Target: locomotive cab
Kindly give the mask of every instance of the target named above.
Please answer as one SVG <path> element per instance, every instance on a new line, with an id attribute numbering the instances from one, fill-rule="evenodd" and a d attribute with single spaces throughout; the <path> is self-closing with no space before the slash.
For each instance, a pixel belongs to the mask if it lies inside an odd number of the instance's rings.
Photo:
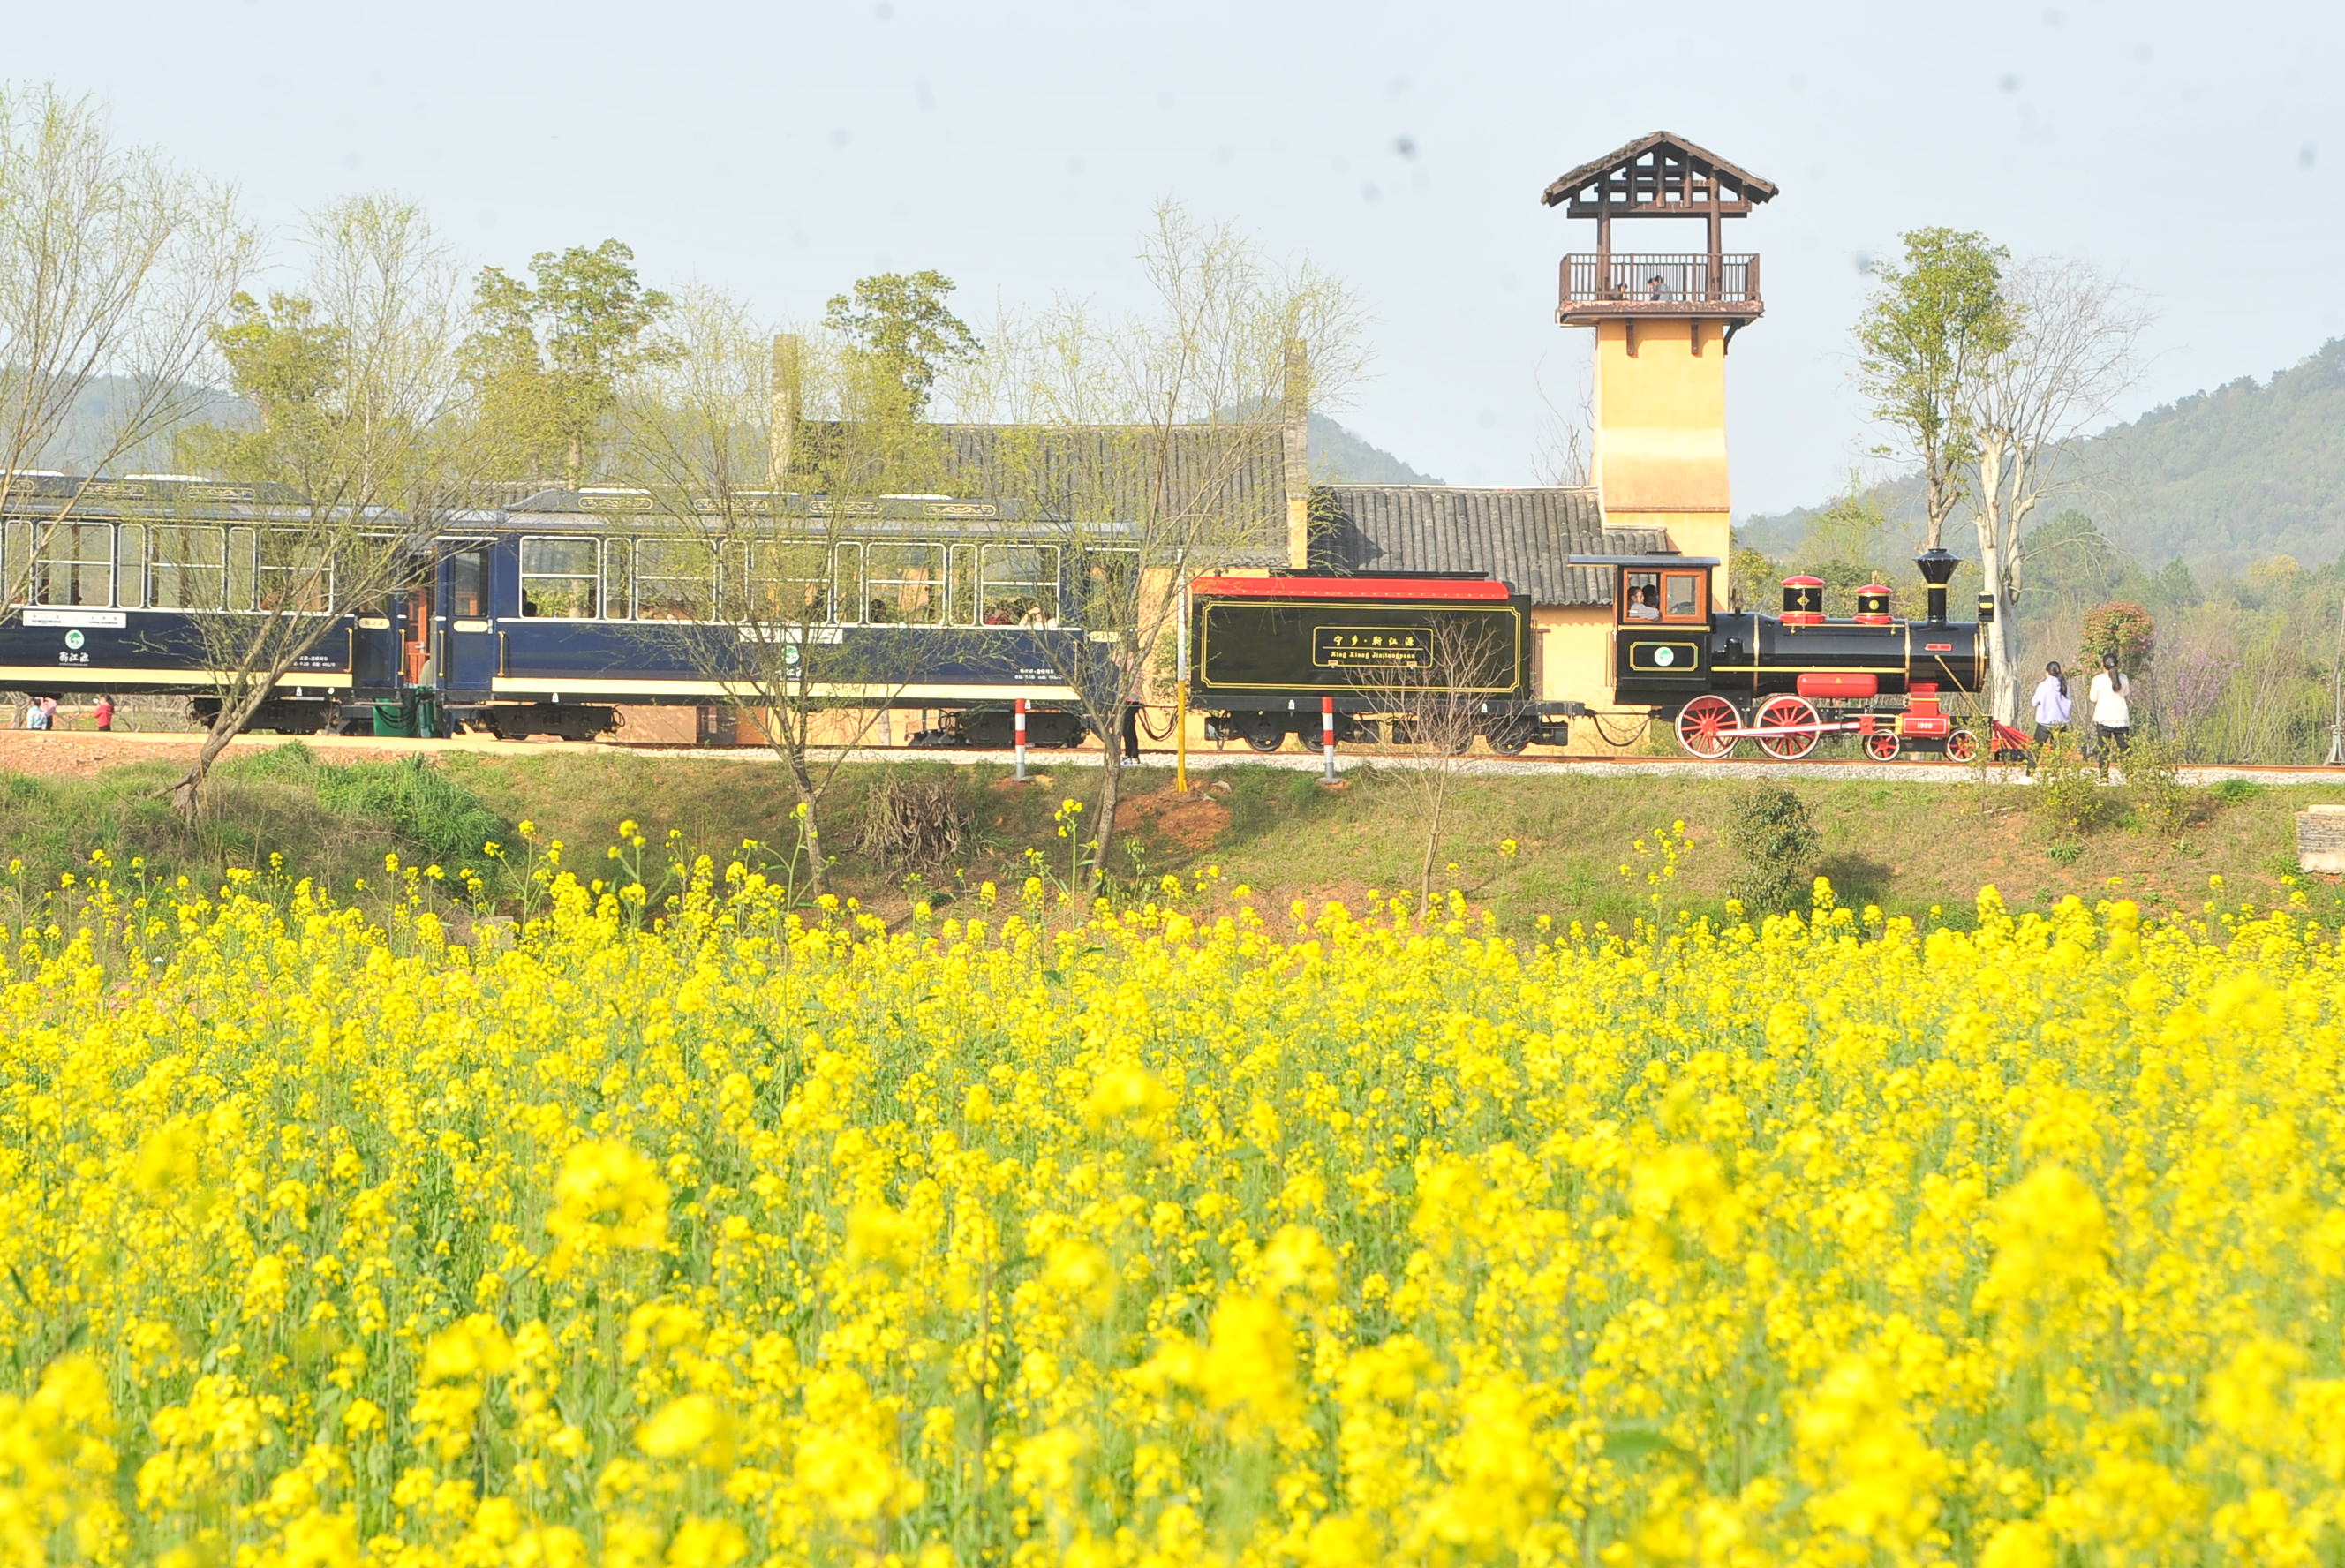
<path id="1" fill-rule="evenodd" d="M 1718 558 L 1660 555 L 1573 557 L 1573 564 L 1610 570 L 1615 625 L 1612 681 L 1617 699 L 1624 703 L 1661 705 L 1684 701 L 1711 689 L 1714 657 L 1714 571 L 1721 562 Z"/>

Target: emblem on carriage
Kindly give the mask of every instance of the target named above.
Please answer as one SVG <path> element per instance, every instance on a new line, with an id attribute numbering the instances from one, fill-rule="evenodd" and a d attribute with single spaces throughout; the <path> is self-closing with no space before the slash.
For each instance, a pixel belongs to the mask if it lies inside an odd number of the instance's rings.
<path id="1" fill-rule="evenodd" d="M 80 650 L 85 644 L 85 634 L 80 629 L 72 629 L 66 632 L 64 639 L 66 648 L 70 650 Z"/>
<path id="2" fill-rule="evenodd" d="M 1674 650 L 1667 646 L 1654 648 L 1651 657 L 1655 665 L 1665 668 L 1673 665 L 1675 658 Z"/>

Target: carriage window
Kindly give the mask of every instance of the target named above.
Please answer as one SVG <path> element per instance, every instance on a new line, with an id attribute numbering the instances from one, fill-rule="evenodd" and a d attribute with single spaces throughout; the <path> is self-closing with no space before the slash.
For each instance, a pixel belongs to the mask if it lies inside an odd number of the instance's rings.
<path id="1" fill-rule="evenodd" d="M 488 616 L 486 551 L 480 549 L 464 549 L 449 555 L 449 615 L 461 619 L 484 619 Z"/>
<path id="2" fill-rule="evenodd" d="M 34 569 L 34 602 L 44 605 L 70 606 L 105 606 L 112 603 L 114 568 L 114 531 L 110 524 L 61 523 L 52 526 L 39 541 Z"/>
<path id="3" fill-rule="evenodd" d="M 1630 571 L 1622 572 L 1619 616 L 1624 621 L 1653 621 L 1660 618 L 1660 575 L 1658 572 Z"/>
<path id="4" fill-rule="evenodd" d="M 619 538 L 610 540 L 603 552 L 603 589 L 602 604 L 605 619 L 624 619 L 629 617 L 632 602 L 634 541 Z"/>
<path id="5" fill-rule="evenodd" d="M 1663 575 L 1663 613 L 1670 621 L 1701 619 L 1705 613 L 1702 577 L 1693 572 L 1668 572 Z"/>
<path id="6" fill-rule="evenodd" d="M 746 546 L 748 566 L 746 577 L 746 620 L 790 624 L 827 622 L 831 620 L 830 551 L 826 543 L 806 541 L 756 541 Z"/>
<path id="7" fill-rule="evenodd" d="M 303 531 L 269 528 L 258 532 L 255 584 L 256 609 L 297 613 L 323 613 L 331 606 L 333 566 L 320 541 Z"/>
<path id="8" fill-rule="evenodd" d="M 637 540 L 634 557 L 634 612 L 638 619 L 681 621 L 706 620 L 712 616 L 716 590 L 716 556 L 707 544 L 698 540 Z"/>
<path id="9" fill-rule="evenodd" d="M 1131 550 L 1112 549 L 1090 551 L 1084 558 L 1083 601 L 1079 612 L 1083 625 L 1096 631 L 1127 629 L 1136 624 L 1140 614 L 1140 551 Z"/>
<path id="10" fill-rule="evenodd" d="M 868 597 L 866 619 L 872 623 L 934 624 L 941 622 L 946 601 L 942 547 L 935 545 L 870 545 L 865 549 L 865 591 Z"/>
<path id="11" fill-rule="evenodd" d="M 118 569 L 116 584 L 117 603 L 127 608 L 138 608 L 144 605 L 144 562 L 147 547 L 146 541 L 147 524 L 125 523 L 117 525 L 117 557 Z"/>
<path id="12" fill-rule="evenodd" d="M 981 622 L 981 611 L 977 595 L 979 546 L 971 544 L 957 544 L 949 547 L 949 583 L 950 600 L 946 618 L 952 624 L 974 624 Z"/>
<path id="13" fill-rule="evenodd" d="M 593 619 L 598 614 L 600 581 L 597 541 L 579 538 L 524 539 L 520 543 L 521 613 L 524 616 L 556 619 Z"/>
<path id="14" fill-rule="evenodd" d="M 982 548 L 980 594 L 982 623 L 991 625 L 1056 625 L 1059 619 L 1058 549 L 1051 546 L 989 545 Z"/>
<path id="15" fill-rule="evenodd" d="M 848 542 L 838 545 L 835 549 L 833 604 L 836 619 L 842 623 L 860 623 L 863 620 L 867 603 L 862 593 L 863 547 L 858 543 Z"/>
<path id="16" fill-rule="evenodd" d="M 24 603 L 30 586 L 32 525 L 25 520 L 9 520 L 0 523 L 0 579 L 8 585 L 12 603 Z"/>
<path id="17" fill-rule="evenodd" d="M 146 566 L 149 603 L 158 609 L 218 611 L 224 608 L 227 580 L 227 536 L 224 529 L 157 524 L 147 530 Z"/>

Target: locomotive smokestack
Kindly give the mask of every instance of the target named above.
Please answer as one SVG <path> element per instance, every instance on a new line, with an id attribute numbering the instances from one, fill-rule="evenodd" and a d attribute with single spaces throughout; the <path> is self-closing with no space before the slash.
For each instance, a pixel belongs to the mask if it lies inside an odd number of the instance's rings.
<path id="1" fill-rule="evenodd" d="M 1959 563 L 1958 558 L 1942 548 L 1934 547 L 1915 556 L 1915 565 L 1925 581 L 1927 604 L 1926 620 L 1933 623 L 1945 622 L 1947 609 L 1947 584 Z"/>

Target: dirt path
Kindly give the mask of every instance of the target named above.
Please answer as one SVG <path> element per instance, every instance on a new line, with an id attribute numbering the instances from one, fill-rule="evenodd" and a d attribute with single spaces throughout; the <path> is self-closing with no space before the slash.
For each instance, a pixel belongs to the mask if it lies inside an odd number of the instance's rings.
<path id="1" fill-rule="evenodd" d="M 0 771 L 54 777 L 90 778 L 116 766 L 151 761 L 189 762 L 198 754 L 199 737 L 190 733 L 115 732 L 103 733 L 88 730 L 32 731 L 0 729 Z M 394 760 L 404 755 L 447 751 L 472 751 L 508 754 L 534 754 L 554 750 L 613 750 L 582 744 L 546 742 L 506 742 L 467 736 L 446 740 L 387 742 L 368 737 L 311 736 L 302 740 L 321 761 L 330 763 Z M 270 733 L 242 736 L 231 743 L 230 752 L 265 750 L 286 744 L 288 737 Z"/>

